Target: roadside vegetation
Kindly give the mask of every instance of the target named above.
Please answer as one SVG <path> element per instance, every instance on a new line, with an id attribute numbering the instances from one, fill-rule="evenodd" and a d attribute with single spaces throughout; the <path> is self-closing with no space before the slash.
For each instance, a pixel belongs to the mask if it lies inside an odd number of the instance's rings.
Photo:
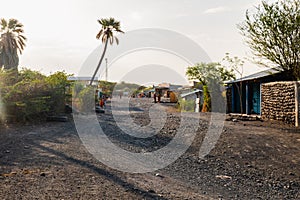
<path id="1" fill-rule="evenodd" d="M 46 76 L 37 71 L 35 71 L 28 69 L 23 69 L 17 73 L 17 77 L 15 71 L 16 70 L 0 70 L 0 77 L 1 115 L 1 121 L 5 122 L 10 121 L 15 122 L 41 119 L 45 119 L 47 116 L 57 114 L 63 113 L 65 108 L 65 103 L 70 98 L 71 94 L 69 88 L 70 86 L 67 80 L 68 75 L 64 72 L 57 72 L 51 75 Z"/>

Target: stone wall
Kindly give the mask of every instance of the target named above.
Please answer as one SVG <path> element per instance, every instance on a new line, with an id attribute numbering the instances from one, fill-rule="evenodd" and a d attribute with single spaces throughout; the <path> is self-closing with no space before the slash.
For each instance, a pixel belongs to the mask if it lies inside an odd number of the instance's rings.
<path id="1" fill-rule="evenodd" d="M 271 83 L 268 83 L 262 84 L 261 89 L 261 117 L 264 119 L 270 119 L 282 121 L 287 122 L 285 123 L 295 124 L 296 115 L 295 110 L 296 112 L 295 103 L 295 82 L 275 82 Z"/>

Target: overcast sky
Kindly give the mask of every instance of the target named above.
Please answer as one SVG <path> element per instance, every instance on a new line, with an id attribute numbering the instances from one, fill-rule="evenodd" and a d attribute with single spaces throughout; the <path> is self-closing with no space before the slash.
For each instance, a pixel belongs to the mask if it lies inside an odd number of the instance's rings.
<path id="1" fill-rule="evenodd" d="M 46 74 L 52 73 L 58 70 L 64 70 L 69 73 L 79 74 L 78 72 L 87 58 L 101 43 L 95 36 L 100 28 L 97 19 L 109 17 L 113 17 L 121 22 L 122 30 L 126 31 L 130 31 L 142 28 L 161 28 L 175 31 L 190 38 L 205 50 L 212 61 L 220 61 L 228 51 L 232 56 L 246 57 L 251 55 L 249 50 L 244 43 L 236 25 L 244 20 L 246 10 L 251 9 L 261 1 L 257 0 L 146 0 L 111 0 L 109 1 L 97 0 L 1 0 L 0 13 L 0 18 L 16 18 L 24 25 L 25 35 L 28 39 L 26 48 L 20 58 L 20 67 L 25 67 L 40 71 Z M 124 62 L 121 70 L 114 71 L 112 65 L 109 75 L 109 80 L 118 79 L 117 72 L 121 75 L 128 66 L 124 66 L 125 64 L 130 65 L 130 60 L 134 60 L 134 55 L 128 55 L 127 60 L 123 57 Z M 262 69 L 248 62 L 245 67 L 246 74 L 251 73 Z M 164 54 L 157 54 L 155 58 L 164 60 Z M 183 68 L 187 66 L 184 62 L 178 61 Z M 184 69 L 175 70 L 180 73 L 184 73 Z M 150 60 L 143 64 L 151 64 L 151 58 Z M 116 64 L 122 60 L 116 62 L 115 66 L 119 66 Z"/>

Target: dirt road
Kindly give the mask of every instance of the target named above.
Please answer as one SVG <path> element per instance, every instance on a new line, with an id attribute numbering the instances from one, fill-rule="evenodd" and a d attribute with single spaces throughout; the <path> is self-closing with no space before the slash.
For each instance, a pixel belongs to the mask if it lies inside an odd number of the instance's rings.
<path id="1" fill-rule="evenodd" d="M 247 121 L 236 122 L 226 121 L 222 134 L 215 148 L 203 159 L 199 159 L 198 151 L 209 125 L 209 114 L 201 112 L 198 116 L 200 120 L 196 138 L 186 153 L 168 167 L 157 171 L 144 174 L 135 174 L 118 171 L 107 167 L 92 156 L 83 145 L 77 133 L 71 115 L 69 122 L 45 122 L 38 124 L 19 125 L 13 124 L 0 127 L 0 175 L 0 199 L 219 199 L 300 199 L 300 130 L 284 125 L 273 122 Z M 174 109 L 168 109 L 167 122 L 158 135 L 147 139 L 130 138 L 120 131 L 108 109 L 105 114 L 98 114 L 99 123 L 110 140 L 124 149 L 134 152 L 152 151 L 169 143 L 175 135 L 180 118 Z M 131 116 L 135 123 L 145 125 L 149 124 L 149 108 L 153 105 L 151 101 L 146 99 L 136 99 L 131 101 Z M 165 107 L 172 108 L 167 103 Z"/>

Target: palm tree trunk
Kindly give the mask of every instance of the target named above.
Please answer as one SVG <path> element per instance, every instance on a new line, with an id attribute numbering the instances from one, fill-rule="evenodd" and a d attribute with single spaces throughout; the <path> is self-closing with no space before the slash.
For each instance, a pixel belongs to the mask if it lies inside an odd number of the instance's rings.
<path id="1" fill-rule="evenodd" d="M 96 69 L 93 75 L 89 85 L 93 85 L 92 84 L 99 69 L 104 58 L 106 51 L 108 43 L 108 39 L 107 37 L 105 44 L 103 52 L 98 64 Z"/>

